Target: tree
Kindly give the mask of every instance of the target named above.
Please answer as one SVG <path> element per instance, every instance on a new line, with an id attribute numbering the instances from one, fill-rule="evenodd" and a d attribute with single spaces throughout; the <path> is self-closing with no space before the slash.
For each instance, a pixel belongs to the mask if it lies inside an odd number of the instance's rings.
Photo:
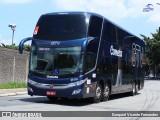
<path id="1" fill-rule="evenodd" d="M 146 42 L 146 65 L 147 65 L 151 66 L 149 67 L 154 74 L 154 77 L 156 77 L 156 69 L 160 64 L 160 39 L 159 32 L 160 31 L 156 30 L 156 33 L 150 33 L 152 34 L 152 38 L 148 37 L 144 36 L 146 35 L 141 35 L 142 37 Z"/>
<path id="2" fill-rule="evenodd" d="M 31 47 L 29 44 L 28 45 L 24 45 L 24 50 L 26 51 L 30 51 Z"/>
<path id="3" fill-rule="evenodd" d="M 12 49 L 18 50 L 19 48 L 19 46 L 14 44 L 12 45 L 6 45 L 2 43 L 1 42 L 1 47 Z M 29 45 L 24 45 L 24 50 L 26 51 L 30 51 L 30 47 L 32 47 L 28 44 Z"/>

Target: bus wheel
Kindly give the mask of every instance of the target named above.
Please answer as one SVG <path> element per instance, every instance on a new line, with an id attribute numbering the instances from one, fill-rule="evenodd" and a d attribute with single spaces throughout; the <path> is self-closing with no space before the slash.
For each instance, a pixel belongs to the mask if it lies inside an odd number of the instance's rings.
<path id="1" fill-rule="evenodd" d="M 138 86 L 135 81 L 132 85 L 132 90 L 131 95 L 133 96 L 137 94 L 138 92 Z"/>
<path id="2" fill-rule="evenodd" d="M 109 97 L 110 93 L 110 88 L 108 84 L 106 84 L 104 88 L 103 93 L 102 99 L 103 101 L 107 101 Z"/>
<path id="3" fill-rule="evenodd" d="M 135 95 L 137 95 L 138 94 L 139 86 L 137 83 L 135 86 Z"/>
<path id="4" fill-rule="evenodd" d="M 94 99 L 92 99 L 94 103 L 99 103 L 101 101 L 102 97 L 102 85 L 101 84 L 97 84 L 96 90 L 95 97 L 92 98 Z"/>
<path id="5" fill-rule="evenodd" d="M 57 97 L 47 96 L 47 98 L 51 101 L 55 101 L 59 98 Z"/>

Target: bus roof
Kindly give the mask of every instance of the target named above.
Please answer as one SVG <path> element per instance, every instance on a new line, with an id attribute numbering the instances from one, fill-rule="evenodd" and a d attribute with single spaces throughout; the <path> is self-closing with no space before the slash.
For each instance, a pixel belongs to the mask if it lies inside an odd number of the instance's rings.
<path id="1" fill-rule="evenodd" d="M 71 11 L 73 12 L 70 11 L 68 12 L 57 12 L 42 14 L 45 15 L 63 15 L 67 14 L 65 15 L 70 14 L 84 14 L 92 16 L 93 15 L 101 18 L 107 21 L 121 29 L 125 31 L 131 35 L 134 36 L 139 39 L 143 41 L 144 43 L 145 41 L 144 40 L 138 37 L 127 30 L 118 25 L 107 18 L 99 14 L 91 12 L 75 11 Z"/>

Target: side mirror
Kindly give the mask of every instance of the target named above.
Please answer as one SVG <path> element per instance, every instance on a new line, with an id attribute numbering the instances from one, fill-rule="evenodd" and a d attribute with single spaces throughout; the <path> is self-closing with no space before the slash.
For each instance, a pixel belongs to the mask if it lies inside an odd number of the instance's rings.
<path id="1" fill-rule="evenodd" d="M 28 41 L 32 40 L 32 37 L 27 37 L 29 38 L 26 38 L 22 40 L 21 41 L 19 44 L 19 53 L 22 54 L 23 53 L 24 43 Z"/>

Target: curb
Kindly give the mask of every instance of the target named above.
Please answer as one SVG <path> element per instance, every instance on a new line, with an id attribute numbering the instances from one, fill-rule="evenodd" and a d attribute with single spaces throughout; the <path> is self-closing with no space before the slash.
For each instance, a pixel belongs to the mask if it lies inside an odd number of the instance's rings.
<path id="1" fill-rule="evenodd" d="M 10 93 L 0 94 L 0 97 L 12 96 L 19 95 L 27 94 L 27 92 L 25 90 L 24 92 L 20 92 Z"/>

